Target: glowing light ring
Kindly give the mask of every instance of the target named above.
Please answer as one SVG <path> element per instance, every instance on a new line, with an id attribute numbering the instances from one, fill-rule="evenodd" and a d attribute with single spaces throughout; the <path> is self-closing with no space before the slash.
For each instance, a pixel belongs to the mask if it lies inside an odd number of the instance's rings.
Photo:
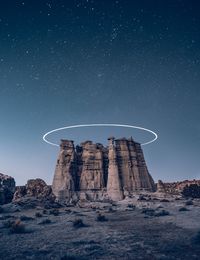
<path id="1" fill-rule="evenodd" d="M 137 126 L 130 125 L 116 124 L 80 124 L 82 125 L 77 125 L 67 126 L 55 129 L 48 132 L 44 134 L 43 139 L 46 143 L 50 144 L 51 145 L 60 147 L 59 146 L 59 145 L 55 143 L 53 143 L 47 140 L 47 136 L 55 132 L 57 132 L 66 129 L 78 128 L 85 127 L 106 127 L 119 127 L 130 128 L 142 130 L 150 133 L 153 134 L 154 138 L 146 143 L 140 144 L 144 146 L 145 145 L 152 143 L 157 140 L 158 136 L 155 132 L 149 129 Z"/>

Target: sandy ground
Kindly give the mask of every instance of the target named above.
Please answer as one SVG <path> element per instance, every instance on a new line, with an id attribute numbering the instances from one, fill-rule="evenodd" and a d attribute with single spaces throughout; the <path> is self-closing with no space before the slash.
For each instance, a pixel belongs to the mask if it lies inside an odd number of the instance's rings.
<path id="1" fill-rule="evenodd" d="M 90 203 L 84 204 L 82 208 L 78 207 L 70 207 L 60 208 L 57 216 L 52 215 L 48 209 L 44 214 L 42 208 L 28 210 L 12 213 L 0 213 L 0 259 L 88 259 L 152 259 L 200 259 L 200 236 L 197 235 L 200 230 L 200 201 L 194 200 L 192 205 L 185 206 L 186 200 L 172 200 L 171 202 L 151 201 L 138 201 L 135 199 L 128 199 L 116 204 L 102 203 Z M 10 220 L 17 219 L 25 215 L 34 219 L 21 221 L 25 224 L 25 233 L 16 234 L 10 232 L 10 228 L 5 225 Z M 86 226 L 81 227 L 74 227 L 73 222 L 80 218 Z M 106 217 L 106 221 L 96 221 L 99 212 Z M 163 210 L 168 211 L 170 215 L 156 216 L 156 212 L 160 212 Z M 38 224 L 47 218 L 52 222 L 48 224 Z M 35 217 L 36 212 L 42 213 L 42 217 Z M 187 211 L 178 211 L 182 207 L 186 207 Z M 144 209 L 154 209 L 149 211 Z"/>

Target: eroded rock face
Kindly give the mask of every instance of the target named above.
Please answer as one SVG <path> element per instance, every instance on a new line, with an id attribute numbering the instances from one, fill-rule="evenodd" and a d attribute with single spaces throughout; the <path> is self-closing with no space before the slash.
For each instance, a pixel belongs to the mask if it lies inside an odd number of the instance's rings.
<path id="1" fill-rule="evenodd" d="M 101 144 L 95 144 L 90 141 L 85 142 L 75 148 L 73 142 L 68 140 L 61 140 L 60 151 L 59 153 L 53 181 L 52 189 L 58 201 L 68 201 L 73 200 L 74 197 L 87 198 L 94 200 L 103 199 L 107 198 L 116 201 L 120 200 L 136 191 L 142 190 L 153 191 L 155 190 L 155 185 L 153 180 L 148 171 L 140 144 L 133 141 L 133 138 L 128 139 L 124 138 L 115 140 L 114 138 L 109 138 L 109 147 L 105 147 Z"/>
<path id="2" fill-rule="evenodd" d="M 80 169 L 80 182 L 79 189 L 82 190 L 100 190 L 104 187 L 105 187 L 104 181 L 103 160 L 103 147 L 102 145 L 94 144 L 90 141 L 86 141 L 88 142 L 82 143 L 82 149 L 81 162 L 82 166 Z"/>
<path id="3" fill-rule="evenodd" d="M 37 199 L 51 199 L 51 200 L 55 199 L 55 197 L 52 192 L 52 188 L 46 184 L 44 180 L 37 178 L 39 179 L 34 179 L 28 180 L 26 185 L 24 186 L 20 186 L 16 187 L 16 190 L 14 194 L 13 201 L 13 202 L 18 201 L 23 198 L 26 197 L 33 197 Z"/>
<path id="4" fill-rule="evenodd" d="M 117 157 L 116 149 L 114 145 L 114 138 L 110 138 L 109 141 L 109 149 L 108 158 L 109 162 L 108 169 L 108 173 L 107 190 L 108 196 L 111 200 L 115 201 L 119 201 L 123 199 L 122 182 L 121 184 L 119 168 Z"/>
<path id="5" fill-rule="evenodd" d="M 74 193 L 78 180 L 76 179 L 77 165 L 77 155 L 76 155 L 73 141 L 63 140 L 61 140 L 60 151 L 59 155 L 58 156 L 56 168 L 53 181 L 52 188 L 54 194 L 59 200 L 60 201 L 70 200 Z"/>
<path id="6" fill-rule="evenodd" d="M 37 178 L 39 179 L 32 179 L 27 181 L 26 188 L 26 192 L 28 196 L 32 196 L 38 198 L 46 198 L 50 196 L 52 191 L 50 186 L 47 185 L 44 180 Z"/>
<path id="7" fill-rule="evenodd" d="M 0 173 L 0 205 L 8 203 L 12 201 L 13 195 L 15 191 L 15 182 L 14 178 L 11 177 L 7 175 Z"/>

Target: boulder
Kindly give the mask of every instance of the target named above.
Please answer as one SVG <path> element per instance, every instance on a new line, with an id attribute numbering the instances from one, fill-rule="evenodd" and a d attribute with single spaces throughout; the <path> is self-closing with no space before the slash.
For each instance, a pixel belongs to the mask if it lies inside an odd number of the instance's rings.
<path id="1" fill-rule="evenodd" d="M 52 196 L 52 191 L 51 187 L 46 184 L 44 180 L 37 178 L 39 179 L 32 179 L 27 181 L 26 188 L 26 195 L 38 198 L 49 198 L 47 197 Z"/>
<path id="2" fill-rule="evenodd" d="M 37 178 L 39 179 L 34 179 L 28 180 L 26 185 L 24 186 L 18 186 L 16 189 L 13 199 L 13 203 L 15 203 L 23 207 L 24 208 L 33 208 L 39 205 L 42 206 L 48 205 L 48 207 L 49 207 L 53 206 L 55 199 L 55 197 L 52 192 L 51 186 L 47 185 L 44 180 Z"/>
<path id="3" fill-rule="evenodd" d="M 0 204 L 6 204 L 12 201 L 13 196 L 15 191 L 15 182 L 14 178 L 4 174 L 0 173 Z"/>

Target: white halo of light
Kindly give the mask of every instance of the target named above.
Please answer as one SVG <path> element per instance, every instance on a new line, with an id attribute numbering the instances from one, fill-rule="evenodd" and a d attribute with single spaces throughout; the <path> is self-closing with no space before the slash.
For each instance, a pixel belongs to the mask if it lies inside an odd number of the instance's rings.
<path id="1" fill-rule="evenodd" d="M 66 126 L 55 129 L 52 130 L 48 132 L 43 135 L 43 141 L 51 145 L 59 147 L 59 145 L 55 143 L 51 142 L 47 140 L 47 136 L 51 134 L 65 129 L 69 129 L 85 127 L 117 127 L 130 128 L 142 130 L 150 133 L 153 134 L 154 138 L 151 140 L 147 142 L 140 144 L 143 146 L 154 142 L 158 139 L 158 135 L 153 131 L 149 129 L 138 126 L 119 124 L 108 124 L 104 123 L 100 124 L 101 123 L 97 124 L 82 124 L 78 125 Z"/>

